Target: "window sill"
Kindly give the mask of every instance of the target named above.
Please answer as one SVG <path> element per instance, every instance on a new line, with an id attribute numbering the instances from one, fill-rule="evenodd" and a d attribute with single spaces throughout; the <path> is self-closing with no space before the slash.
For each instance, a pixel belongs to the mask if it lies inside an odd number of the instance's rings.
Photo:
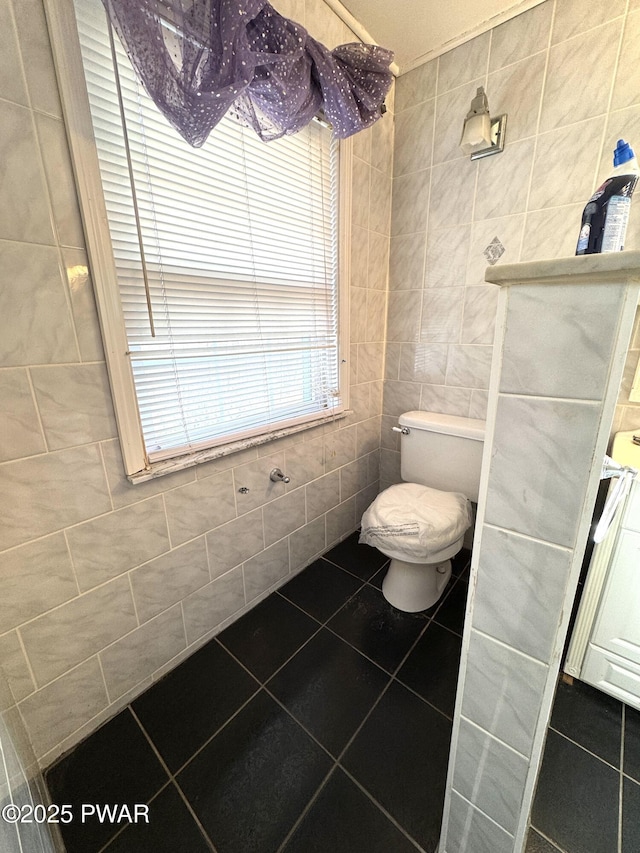
<path id="1" fill-rule="evenodd" d="M 351 410 L 343 410 L 342 412 L 279 430 L 240 440 L 223 445 L 169 459 L 151 463 L 149 468 L 127 476 L 128 481 L 135 485 L 207 462 L 225 457 L 244 450 L 266 444 L 272 441 L 302 432 L 306 430 L 341 420 L 352 414 Z"/>

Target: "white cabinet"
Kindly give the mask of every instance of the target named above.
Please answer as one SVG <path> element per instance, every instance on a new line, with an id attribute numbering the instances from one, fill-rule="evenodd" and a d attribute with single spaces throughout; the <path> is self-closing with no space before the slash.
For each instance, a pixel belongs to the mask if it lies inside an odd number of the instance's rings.
<path id="1" fill-rule="evenodd" d="M 566 672 L 616 697 L 640 710 L 640 477 L 633 482 L 623 507 L 620 507 L 606 536 L 594 549 L 564 668 Z M 640 429 L 616 433 L 612 448 L 612 457 L 618 464 L 640 470 L 640 447 L 633 439 Z"/>
<path id="2" fill-rule="evenodd" d="M 635 707 L 640 709 L 640 483 L 635 482 L 625 505 L 624 512 L 612 551 L 599 605 L 579 677 L 583 680 Z"/>

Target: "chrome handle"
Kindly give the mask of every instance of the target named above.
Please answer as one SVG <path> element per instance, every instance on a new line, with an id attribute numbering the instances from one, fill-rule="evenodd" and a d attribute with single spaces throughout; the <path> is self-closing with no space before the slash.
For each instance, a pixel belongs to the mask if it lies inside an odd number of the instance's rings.
<path id="1" fill-rule="evenodd" d="M 601 479 L 619 478 L 607 498 L 600 518 L 595 530 L 593 537 L 595 543 L 601 542 L 605 537 L 615 516 L 618 507 L 625 498 L 633 481 L 638 476 L 638 470 L 628 466 L 622 466 L 606 455 L 602 470 Z"/>
<path id="2" fill-rule="evenodd" d="M 284 475 L 280 468 L 273 468 L 270 473 L 270 480 L 274 482 L 282 482 L 286 484 L 290 483 L 290 477 Z"/>
<path id="3" fill-rule="evenodd" d="M 410 429 L 406 427 L 402 427 L 394 426 L 390 428 L 392 431 L 400 433 L 403 435 L 407 435 L 410 433 Z"/>
<path id="4" fill-rule="evenodd" d="M 627 469 L 619 463 L 607 455 L 605 455 L 601 472 L 601 480 L 617 477 L 621 477 Z"/>

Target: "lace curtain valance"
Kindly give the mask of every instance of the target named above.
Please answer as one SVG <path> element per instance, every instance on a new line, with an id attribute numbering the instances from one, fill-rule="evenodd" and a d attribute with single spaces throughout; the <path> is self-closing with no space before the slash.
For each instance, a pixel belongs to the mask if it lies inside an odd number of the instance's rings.
<path id="1" fill-rule="evenodd" d="M 103 0 L 108 15 L 150 97 L 191 146 L 199 147 L 227 111 L 233 111 L 243 123 L 253 128 L 265 142 L 300 130 L 322 109 L 336 136 L 343 139 L 373 124 L 380 117 L 381 107 L 393 80 L 389 67 L 394 57 L 391 51 L 377 46 L 358 43 L 341 45 L 332 51 L 311 37 L 302 26 L 282 16 L 265 0 Z"/>

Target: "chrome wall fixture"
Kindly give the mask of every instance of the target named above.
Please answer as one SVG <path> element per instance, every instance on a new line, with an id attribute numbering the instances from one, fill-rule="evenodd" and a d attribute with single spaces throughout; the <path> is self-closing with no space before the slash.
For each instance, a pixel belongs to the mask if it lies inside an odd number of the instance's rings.
<path id="1" fill-rule="evenodd" d="M 472 160 L 478 159 L 498 153 L 504 150 L 507 114 L 503 114 L 494 118 L 491 118 L 486 94 L 482 86 L 477 89 L 476 95 L 472 100 L 470 108 L 464 122 L 460 145 L 464 153 L 470 156 Z"/>
<path id="2" fill-rule="evenodd" d="M 270 473 L 270 480 L 274 482 L 282 482 L 286 484 L 290 483 L 290 478 L 284 474 L 280 468 L 273 468 Z"/>

